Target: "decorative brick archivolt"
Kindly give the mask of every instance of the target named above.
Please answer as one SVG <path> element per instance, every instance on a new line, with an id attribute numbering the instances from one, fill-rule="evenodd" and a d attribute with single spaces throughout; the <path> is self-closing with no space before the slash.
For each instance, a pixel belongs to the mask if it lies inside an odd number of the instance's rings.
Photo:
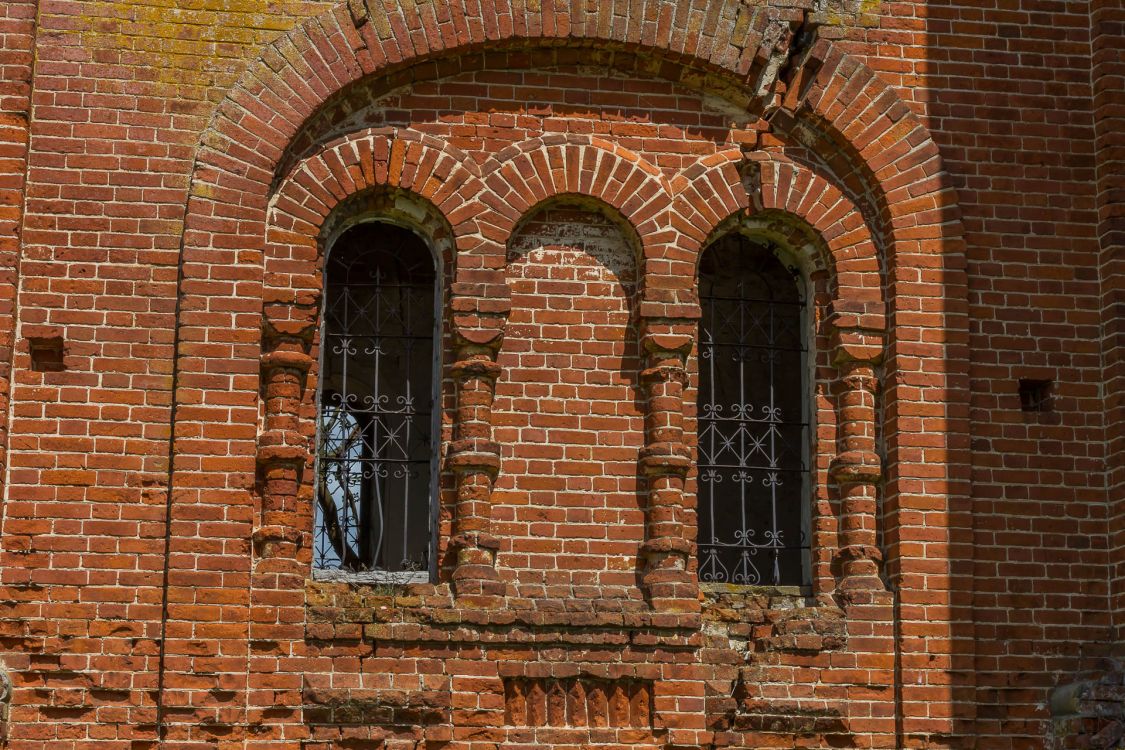
<path id="1" fill-rule="evenodd" d="M 714 68 L 716 76 L 745 77 L 773 55 L 765 32 L 774 25 L 795 23 L 788 16 L 771 18 L 730 0 L 717 0 L 673 10 L 659 0 L 617 1 L 608 17 L 621 20 L 604 26 L 601 10 L 580 13 L 499 2 L 484 18 L 461 2 L 392 6 L 370 15 L 364 2 L 341 4 L 295 28 L 271 44 L 220 105 L 202 143 L 187 219 L 185 250 L 211 246 L 226 234 L 227 225 L 207 223 L 221 205 L 245 206 L 248 212 L 263 211 L 277 165 L 301 128 L 334 95 L 361 78 L 396 74 L 405 66 L 445 55 L 454 56 L 476 45 L 504 45 L 521 38 L 528 44 L 560 37 L 596 45 L 632 44 Z M 886 84 L 827 40 L 818 40 L 792 65 L 782 112 L 814 119 L 850 153 L 863 157 L 875 209 L 885 225 L 880 226 L 890 259 L 916 239 L 894 236 L 896 227 L 926 227 L 919 236 L 961 240 L 952 188 L 940 168 L 937 149 L 926 130 Z M 695 16 L 718 19 L 717 25 L 687 34 L 675 32 Z M 835 101 L 848 85 L 847 103 Z M 752 14 L 740 24 L 734 21 L 744 11 Z M 666 23 L 652 23 L 672 12 Z"/>
<path id="2" fill-rule="evenodd" d="M 812 268 L 829 268 L 833 281 L 833 297 L 850 305 L 870 305 L 872 317 L 861 321 L 868 327 L 883 329 L 883 297 L 880 259 L 870 231 L 859 208 L 828 180 L 776 150 L 745 151 L 728 149 L 704 158 L 673 179 L 674 213 L 678 218 L 676 244 L 678 265 L 671 275 L 693 279 L 699 254 L 723 223 L 736 214 L 764 215 L 768 219 L 774 211 L 795 218 L 808 229 L 804 233 L 809 239 L 800 244 L 813 244 L 818 254 L 807 259 Z M 804 247 L 792 247 L 793 251 L 802 252 Z M 798 228 L 784 231 L 791 234 Z"/>
<path id="3" fill-rule="evenodd" d="M 632 227 L 645 254 L 660 241 L 671 202 L 669 186 L 660 170 L 635 152 L 600 138 L 571 134 L 550 134 L 528 140 L 500 151 L 485 164 L 483 180 L 489 194 L 481 199 L 489 210 L 477 217 L 481 233 L 502 243 L 510 238 L 519 222 L 540 204 L 552 198 L 569 195 L 593 198 L 613 208 Z"/>
<path id="4" fill-rule="evenodd" d="M 726 0 L 670 4 L 662 0 L 610 0 L 582 7 L 504 0 L 481 5 L 473 0 L 426 0 L 410 3 L 376 3 L 369 0 L 347 0 L 279 38 L 266 49 L 257 68 L 246 73 L 228 100 L 230 114 L 237 118 L 244 111 L 264 112 L 268 140 L 284 150 L 284 156 L 271 162 L 283 170 L 315 149 L 341 115 L 371 101 L 371 91 L 361 89 L 372 80 L 385 79 L 384 89 L 474 69 L 603 64 L 627 75 L 674 75 L 685 84 L 720 93 L 746 111 L 760 110 L 775 83 L 803 14 L 799 3 L 754 5 Z M 257 105 L 265 96 L 268 106 Z"/>

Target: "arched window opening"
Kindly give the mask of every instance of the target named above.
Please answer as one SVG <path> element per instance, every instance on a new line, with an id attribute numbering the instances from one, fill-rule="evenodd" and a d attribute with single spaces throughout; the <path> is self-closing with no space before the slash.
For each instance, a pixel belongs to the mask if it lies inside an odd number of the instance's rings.
<path id="1" fill-rule="evenodd" d="M 716 240 L 702 254 L 698 283 L 702 310 L 699 340 L 698 438 L 698 545 L 700 581 L 738 584 L 801 585 L 807 582 L 808 556 L 806 342 L 804 304 L 798 279 L 766 246 L 737 233 Z"/>
<path id="2" fill-rule="evenodd" d="M 338 571 L 403 582 L 428 580 L 432 569 L 437 460 L 439 437 L 437 422 L 438 348 L 438 276 L 434 256 L 424 241 L 412 231 L 388 223 L 374 222 L 356 225 L 339 236 L 326 260 L 321 347 L 314 565 L 318 571 Z"/>

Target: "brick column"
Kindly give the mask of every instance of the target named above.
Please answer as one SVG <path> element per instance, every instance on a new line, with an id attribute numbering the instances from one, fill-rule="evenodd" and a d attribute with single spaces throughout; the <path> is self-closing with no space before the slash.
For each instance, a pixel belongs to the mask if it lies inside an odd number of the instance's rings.
<path id="1" fill-rule="evenodd" d="M 261 510 L 253 535 L 254 555 L 251 583 L 249 640 L 253 645 L 247 684 L 247 721 L 262 728 L 257 741 L 272 748 L 296 747 L 295 732 L 284 725 L 301 726 L 302 673 L 293 669 L 293 659 L 301 655 L 304 633 L 304 584 L 308 559 L 300 559 L 311 530 L 311 496 L 302 496 L 303 474 L 310 465 L 309 437 L 300 430 L 300 408 L 312 359 L 307 351 L 311 327 L 301 331 L 304 335 L 282 336 L 269 341 L 261 358 L 261 378 L 265 408 L 264 425 L 256 458 Z"/>
<path id="2" fill-rule="evenodd" d="M 456 595 L 499 595 L 504 592 L 495 569 L 495 557 L 500 543 L 491 533 L 491 491 L 500 466 L 500 446 L 491 440 L 491 416 L 496 380 L 501 370 L 495 361 L 496 347 L 465 344 L 458 348 L 458 358 L 451 371 L 456 385 L 457 405 L 454 440 L 449 449 L 448 462 L 456 477 L 456 505 L 450 546 L 456 554 L 453 582 Z"/>
<path id="3" fill-rule="evenodd" d="M 496 360 L 510 308 L 510 292 L 500 269 L 479 269 L 460 273 L 463 280 L 452 284 L 452 307 L 456 360 L 452 368 L 457 400 L 452 441 L 446 459 L 456 478 L 456 503 L 449 550 L 455 555 L 451 586 L 458 598 L 477 597 L 480 603 L 487 604 L 503 594 L 504 586 L 494 567 L 499 541 L 492 534 L 491 494 L 500 466 L 500 446 L 492 440 L 492 407 L 497 379 L 501 372 Z"/>
<path id="4" fill-rule="evenodd" d="M 831 464 L 831 474 L 839 489 L 840 501 L 839 559 L 841 575 L 837 590 L 846 595 L 860 591 L 882 591 L 885 587 L 879 575 L 880 550 L 877 545 L 877 485 L 883 473 L 876 445 L 876 398 L 877 382 L 875 367 L 882 354 L 882 335 L 860 330 L 837 330 L 836 350 L 838 423 L 837 428 L 837 452 Z"/>
<path id="5" fill-rule="evenodd" d="M 297 542 L 292 533 L 299 530 L 300 519 L 305 516 L 297 504 L 300 474 L 310 456 L 308 440 L 299 430 L 301 399 L 312 360 L 305 350 L 305 342 L 299 338 L 285 339 L 261 357 L 261 375 L 265 406 L 264 429 L 260 434 L 257 459 L 262 501 L 261 519 L 255 534 L 255 541 L 262 540 Z M 275 557 L 273 549 L 263 557 Z"/>
<path id="6" fill-rule="evenodd" d="M 645 541 L 641 549 L 645 564 L 643 585 L 654 610 L 698 611 L 698 582 L 689 570 L 694 543 L 687 535 L 684 486 L 691 463 L 691 453 L 684 441 L 683 420 L 684 389 L 687 383 L 686 360 L 693 343 L 697 324 L 696 320 L 647 320 L 642 323 L 642 343 L 646 359 L 641 379 L 645 395 L 645 445 L 640 454 L 640 466 L 647 483 Z"/>

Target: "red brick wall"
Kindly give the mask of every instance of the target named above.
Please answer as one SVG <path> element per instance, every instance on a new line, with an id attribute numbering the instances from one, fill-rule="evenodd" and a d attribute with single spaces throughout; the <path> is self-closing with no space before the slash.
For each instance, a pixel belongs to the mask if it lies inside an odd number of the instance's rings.
<path id="1" fill-rule="evenodd" d="M 924 42 L 926 112 L 958 189 L 968 248 L 971 330 L 973 568 L 971 582 L 975 644 L 976 724 L 980 747 L 1015 747 L 1038 741 L 1044 732 L 1043 694 L 1062 676 L 1092 665 L 1107 638 L 1103 473 L 1104 463 L 1097 244 L 1094 228 L 1095 163 L 1089 81 L 1087 9 L 1078 5 L 928 3 Z M 1022 414 L 1017 392 L 1019 378 L 1054 380 L 1053 414 Z"/>
<path id="2" fill-rule="evenodd" d="M 11 386 L 11 365 L 16 322 L 15 307 L 23 213 L 23 191 L 27 167 L 31 85 L 33 63 L 34 23 L 37 3 L 7 3 L 0 11 L 0 266 L 3 270 L 0 279 L 0 406 L 4 415 L 0 420 L 0 444 L 6 454 Z M 2 639 L 19 638 L 21 630 L 20 618 L 35 616 L 40 607 L 39 596 L 24 597 L 5 597 L 2 608 L 6 625 L 0 635 Z M 22 653 L 6 660 L 6 669 L 27 669 L 30 660 Z M 2 678 L 5 693 L 11 691 L 12 681 L 6 672 Z M 6 706 L 0 709 L 0 721 L 7 722 L 11 711 Z M 3 509 L 0 505 L 0 523 L 3 518 Z"/>
<path id="3" fill-rule="evenodd" d="M 1115 644 L 1121 642 L 1120 631 L 1125 613 L 1125 572 L 1121 568 L 1125 546 L 1125 397 L 1125 374 L 1123 352 L 1125 345 L 1125 254 L 1125 136 L 1125 105 L 1120 94 L 1125 82 L 1125 60 L 1121 51 L 1125 41 L 1125 12 L 1116 4 L 1094 2 L 1092 8 L 1093 74 L 1098 217 L 1097 234 L 1100 245 L 1100 264 L 1104 377 L 1107 447 L 1107 485 L 1109 497 L 1112 605 Z"/>
<path id="4" fill-rule="evenodd" d="M 157 8 L 126 2 L 6 4 L 0 12 L 0 220 L 24 229 L 0 232 L 0 368 L 15 345 L 2 533 L 3 663 L 16 685 L 6 734 L 13 748 L 181 744 L 487 747 L 929 746 L 1032 747 L 1045 743 L 1047 691 L 1106 651 L 1121 584 L 1120 401 L 1107 404 L 1119 374 L 1116 101 L 1121 26 L 1112 5 L 885 3 L 812 14 L 799 3 L 641 2 L 551 4 L 466 1 L 430 4 L 241 3 L 217 9 Z M 448 254 L 446 461 L 439 584 L 403 590 L 309 581 L 311 437 L 320 232 L 371 186 L 367 208 L 412 221 Z M 675 450 L 693 443 L 693 262 L 708 233 L 735 215 L 797 256 L 816 289 L 814 577 L 810 591 L 698 591 L 678 539 L 693 539 L 692 487 Z M 1054 379 L 1052 412 L 1020 412 L 1018 379 Z M 65 369 L 32 363 L 29 346 L 59 340 Z M 875 516 L 888 589 L 871 576 Z M 470 359 L 495 364 L 496 384 L 462 365 Z M 819 24 L 817 44 L 795 32 Z M 776 106 L 769 133 L 757 115 Z"/>
<path id="5" fill-rule="evenodd" d="M 640 595 L 636 586 L 637 546 L 643 541 L 644 515 L 636 501 L 638 488 L 636 469 L 643 417 L 636 403 L 636 374 L 639 370 L 639 342 L 631 322 L 637 282 L 635 245 L 612 220 L 589 210 L 547 207 L 532 215 L 508 248 L 519 256 L 507 265 L 513 308 L 498 362 L 508 374 L 498 388 L 495 409 L 496 441 L 513 446 L 512 455 L 504 458 L 494 500 L 497 535 L 506 540 L 497 563 L 537 595 L 605 597 L 610 590 L 625 598 Z"/>
<path id="6" fill-rule="evenodd" d="M 165 557 L 169 440 L 178 265 L 187 185 L 196 146 L 215 105 L 252 49 L 316 8 L 291 8 L 291 17 L 276 18 L 248 6 L 236 13 L 157 9 L 135 4 L 39 2 L 3 5 L 4 190 L 27 174 L 22 200 L 5 197 L 2 210 L 23 209 L 19 265 L 3 257 L 5 285 L 19 272 L 18 320 L 11 408 L 2 409 L 10 429 L 3 514 L 3 557 L 5 665 L 17 673 L 7 735 L 14 746 L 105 741 L 121 746 L 154 739 Z M 28 338 L 64 339 L 65 371 L 36 371 L 30 364 Z M 31 148 L 25 163 L 19 147 L 29 136 Z M 0 243 L 11 243 L 13 235 L 5 222 Z M 5 343 L 0 351 L 5 372 L 11 355 Z M 0 302 L 0 320 L 9 319 L 8 303 Z M 28 90 L 32 56 L 35 75 Z M 207 28 L 212 38 L 191 31 Z"/>
<path id="7" fill-rule="evenodd" d="M 2 147 L 0 167 L 0 265 L 5 273 L 0 283 L 0 401 L 5 416 L 0 421 L 0 442 L 6 447 L 8 410 L 11 382 L 11 366 L 15 329 L 15 304 L 23 210 L 23 190 L 27 167 L 36 4 L 32 2 L 6 4 L 0 16 L 0 140 Z"/>
<path id="8" fill-rule="evenodd" d="M 1105 49 L 1119 27 L 1103 25 L 1108 12 L 1100 6 L 943 2 L 886 7 L 879 28 L 844 32 L 863 51 L 880 44 L 881 53 L 866 59 L 924 114 L 958 190 L 968 249 L 972 360 L 972 544 L 959 547 L 965 601 L 972 601 L 972 643 L 963 643 L 978 690 L 974 708 L 981 747 L 1010 747 L 1037 741 L 1044 733 L 1042 696 L 1061 676 L 1094 666 L 1109 642 L 1105 564 L 1120 557 L 1119 544 L 1103 537 L 1107 516 L 1103 467 L 1109 467 L 1111 485 L 1118 465 L 1113 389 L 1101 366 L 1113 367 L 1112 271 L 1107 264 L 1107 185 L 1121 172 L 1105 144 L 1115 130 L 1107 125 L 1109 77 L 1098 79 L 1116 53 L 1095 54 L 1091 91 L 1088 23 L 1093 22 L 1095 50 Z M 1021 414 L 1017 391 L 1019 378 L 1054 380 L 1056 396 L 1051 414 Z"/>

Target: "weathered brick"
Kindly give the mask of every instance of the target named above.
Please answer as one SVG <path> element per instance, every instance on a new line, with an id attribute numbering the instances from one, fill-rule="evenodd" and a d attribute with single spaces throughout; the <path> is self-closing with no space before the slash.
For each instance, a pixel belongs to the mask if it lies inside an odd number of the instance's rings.
<path id="1" fill-rule="evenodd" d="M 1061 675 L 1116 684 L 1095 658 L 1120 654 L 1125 542 L 1121 201 L 1125 19 L 1114 0 L 1071 6 L 829 2 L 704 0 L 239 2 L 177 8 L 102 0 L 0 5 L 0 450 L 4 464 L 0 662 L 15 684 L 4 726 L 11 748 L 222 744 L 261 747 L 681 747 L 1021 747 L 1088 747 L 1118 730 L 1079 718 L 1051 725 L 1046 699 Z M 448 465 L 498 462 L 499 472 L 443 472 L 438 582 L 408 589 L 310 580 L 318 316 L 324 243 L 356 211 L 414 224 L 440 251 L 448 293 L 443 420 Z M 736 226 L 781 245 L 806 279 L 812 347 L 810 489 L 812 576 L 808 592 L 710 587 L 700 595 L 692 571 L 647 571 L 646 542 L 674 557 L 694 539 L 694 475 L 682 495 L 641 466 L 684 461 L 696 433 L 696 259 L 713 234 Z M 494 583 L 451 591 L 454 529 L 495 536 Z M 844 590 L 842 552 L 878 548 L 891 589 Z M 455 385 L 482 350 L 495 357 L 495 393 Z M 1049 409 L 1021 411 L 1019 380 L 1053 380 Z M 848 495 L 837 483 L 883 466 L 871 487 Z M 678 371 L 687 387 L 671 392 L 651 385 Z M 880 387 L 854 388 L 858 361 Z M 687 524 L 684 538 L 652 535 Z"/>

